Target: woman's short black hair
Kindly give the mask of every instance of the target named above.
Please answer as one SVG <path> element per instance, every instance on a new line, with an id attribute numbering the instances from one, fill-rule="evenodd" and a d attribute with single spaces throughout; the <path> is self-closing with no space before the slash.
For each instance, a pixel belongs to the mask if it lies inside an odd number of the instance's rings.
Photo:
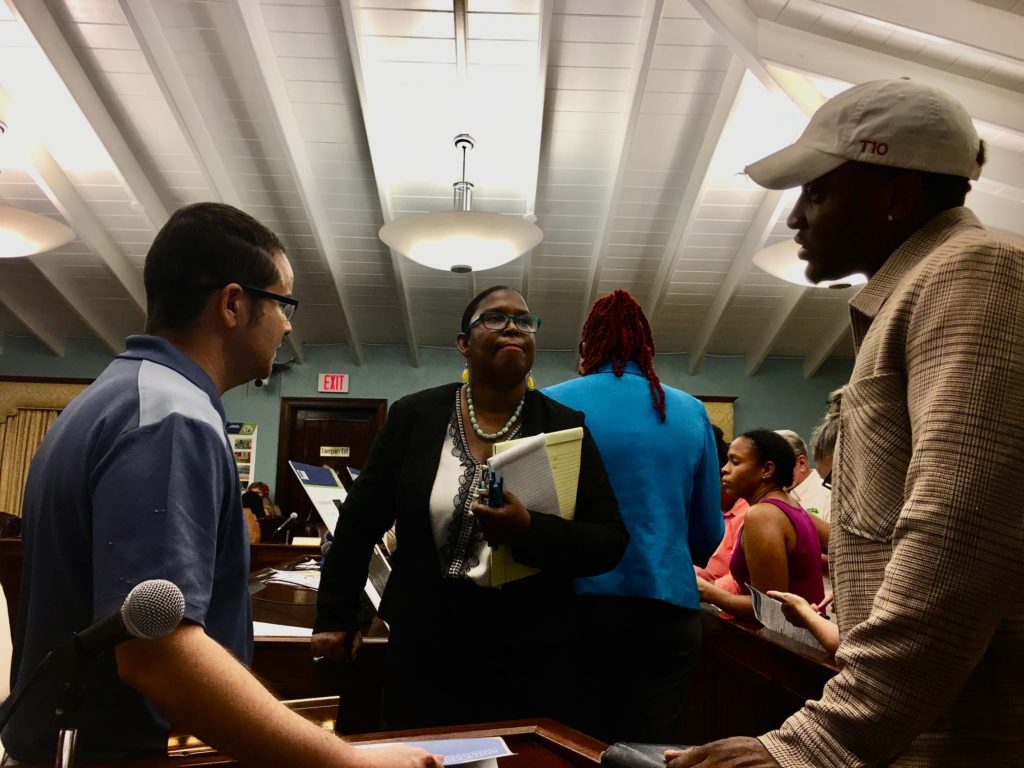
<path id="1" fill-rule="evenodd" d="M 781 488 L 792 486 L 796 461 L 796 456 L 790 444 L 785 438 L 773 431 L 762 428 L 746 431 L 740 436 L 750 441 L 754 448 L 755 454 L 759 463 L 763 465 L 770 461 L 774 464 L 775 469 L 773 479 Z"/>
<path id="2" fill-rule="evenodd" d="M 468 333 L 470 323 L 475 312 L 480 303 L 489 295 L 495 292 L 503 290 L 512 291 L 516 289 L 506 285 L 496 285 L 488 288 L 477 294 L 469 303 L 466 308 L 462 317 L 461 326 L 461 333 Z"/>

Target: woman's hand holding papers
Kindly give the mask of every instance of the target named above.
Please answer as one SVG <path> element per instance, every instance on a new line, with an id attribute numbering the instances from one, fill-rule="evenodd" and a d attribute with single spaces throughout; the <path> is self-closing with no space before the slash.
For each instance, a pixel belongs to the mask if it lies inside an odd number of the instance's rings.
<path id="1" fill-rule="evenodd" d="M 809 628 L 817 615 L 816 606 L 811 604 L 804 597 L 788 592 L 769 590 L 766 595 L 782 602 L 782 613 L 790 623 L 798 627 Z"/>
<path id="2" fill-rule="evenodd" d="M 314 660 L 325 659 L 348 661 L 357 655 L 362 644 L 362 633 L 357 631 L 323 632 L 313 634 L 311 640 L 311 651 Z"/>
<path id="3" fill-rule="evenodd" d="M 473 503 L 471 510 L 480 521 L 482 531 L 487 542 L 491 547 L 508 544 L 513 545 L 525 541 L 529 534 L 531 523 L 530 514 L 515 495 L 508 491 L 503 492 L 504 505 L 497 508 L 490 507 L 480 500 Z"/>
<path id="4" fill-rule="evenodd" d="M 791 593 L 772 590 L 767 592 L 768 596 L 778 600 L 782 603 L 782 611 L 787 620 L 795 626 L 807 628 L 830 654 L 835 654 L 840 644 L 840 639 L 838 627 L 819 613 L 832 601 L 832 595 L 827 596 L 820 604 L 812 604 L 802 597 Z"/>

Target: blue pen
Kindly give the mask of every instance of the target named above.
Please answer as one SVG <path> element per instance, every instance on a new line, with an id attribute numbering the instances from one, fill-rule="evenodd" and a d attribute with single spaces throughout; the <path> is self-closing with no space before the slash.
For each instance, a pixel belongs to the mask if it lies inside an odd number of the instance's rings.
<path id="1" fill-rule="evenodd" d="M 503 504 L 503 479 L 498 472 L 491 471 L 489 479 L 489 489 L 488 506 L 495 509 L 500 508 Z M 491 545 L 492 550 L 497 550 L 498 545 Z"/>
<path id="2" fill-rule="evenodd" d="M 489 487 L 488 506 L 495 508 L 500 508 L 503 504 L 503 478 L 496 472 L 491 472 L 489 480 Z"/>

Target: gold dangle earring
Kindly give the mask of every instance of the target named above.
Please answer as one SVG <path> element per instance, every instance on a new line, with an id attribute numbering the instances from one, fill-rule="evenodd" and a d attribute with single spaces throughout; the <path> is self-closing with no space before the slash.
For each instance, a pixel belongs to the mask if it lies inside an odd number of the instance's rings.
<path id="1" fill-rule="evenodd" d="M 526 385 L 528 390 L 533 391 L 536 387 L 534 378 L 532 375 L 532 370 L 527 374 L 526 381 Z"/>
<path id="2" fill-rule="evenodd" d="M 468 361 L 461 375 L 461 380 L 464 384 L 469 382 L 470 375 L 468 368 Z"/>

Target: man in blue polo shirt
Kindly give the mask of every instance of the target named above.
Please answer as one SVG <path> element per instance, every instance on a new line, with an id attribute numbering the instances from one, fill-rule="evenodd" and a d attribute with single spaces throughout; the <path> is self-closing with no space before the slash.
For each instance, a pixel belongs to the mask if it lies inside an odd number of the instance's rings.
<path id="1" fill-rule="evenodd" d="M 66 637 L 117 609 L 137 582 L 164 578 L 178 585 L 185 598 L 184 622 L 162 640 L 131 640 L 97 658 L 87 670 L 88 697 L 78 740 L 79 756 L 97 758 L 165 751 L 169 720 L 249 764 L 432 766 L 436 759 L 424 751 L 405 748 L 361 752 L 284 708 L 245 668 L 252 653 L 252 617 L 247 586 L 248 542 L 242 515 L 238 475 L 226 435 L 221 394 L 232 387 L 269 374 L 298 302 L 291 297 L 293 274 L 278 237 L 249 216 L 227 205 L 203 203 L 178 210 L 156 236 L 145 264 L 148 335 L 129 337 L 125 351 L 63 412 L 37 451 L 27 482 L 24 509 L 24 576 L 12 667 L 12 690 L 24 688 L 43 657 Z M 57 732 L 54 716 L 58 682 L 45 676 L 31 688 L 1 736 L 14 759 L 52 762 Z"/>

